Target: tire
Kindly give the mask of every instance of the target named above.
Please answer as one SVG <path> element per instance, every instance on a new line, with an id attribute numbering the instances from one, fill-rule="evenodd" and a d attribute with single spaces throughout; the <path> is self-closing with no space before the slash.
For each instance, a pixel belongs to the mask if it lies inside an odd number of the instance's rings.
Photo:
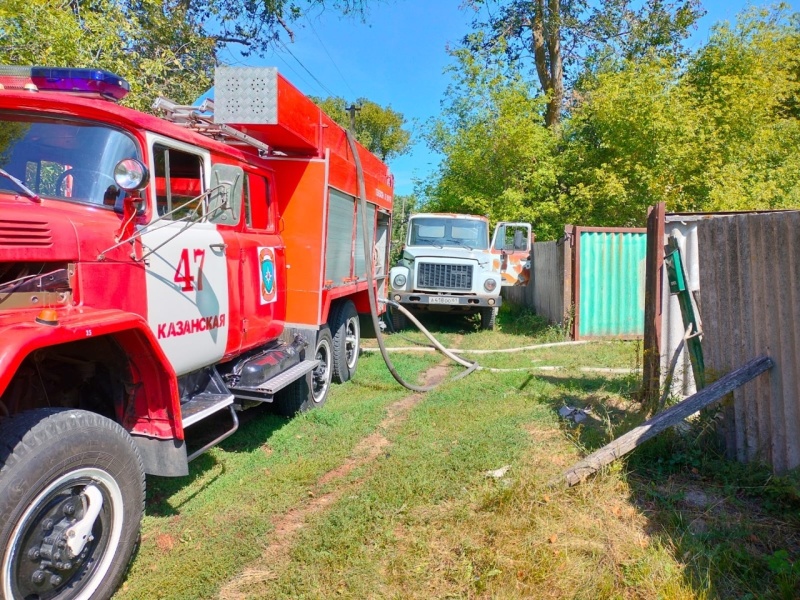
<path id="1" fill-rule="evenodd" d="M 128 433 L 113 421 L 91 412 L 65 409 L 43 409 L 20 414 L 0 423 L 0 534 L 0 598 L 45 598 L 52 600 L 110 599 L 124 574 L 137 544 L 144 505 L 145 484 L 143 467 L 137 448 Z M 92 508 L 100 505 L 87 537 L 71 529 L 84 518 L 90 521 Z M 75 540 L 87 539 L 83 546 Z"/>
<path id="2" fill-rule="evenodd" d="M 273 404 L 274 413 L 291 417 L 298 413 L 323 406 L 327 398 L 331 383 L 333 368 L 333 347 L 331 335 L 326 325 L 318 332 L 315 350 L 315 358 L 320 361 L 320 365 L 276 394 Z"/>
<path id="3" fill-rule="evenodd" d="M 333 382 L 342 383 L 350 380 L 355 374 L 359 358 L 360 342 L 360 326 L 358 314 L 352 301 L 346 300 L 335 305 L 329 321 L 332 334 L 333 362 Z"/>
<path id="4" fill-rule="evenodd" d="M 498 311 L 498 307 L 482 307 L 480 310 L 481 322 L 480 326 L 481 330 L 494 330 L 496 323 L 496 318 Z"/>
<path id="5" fill-rule="evenodd" d="M 399 310 L 399 309 L 395 307 L 391 307 L 390 313 L 391 319 L 391 324 L 394 331 L 398 332 L 407 327 L 408 321 L 406 315 Z"/>

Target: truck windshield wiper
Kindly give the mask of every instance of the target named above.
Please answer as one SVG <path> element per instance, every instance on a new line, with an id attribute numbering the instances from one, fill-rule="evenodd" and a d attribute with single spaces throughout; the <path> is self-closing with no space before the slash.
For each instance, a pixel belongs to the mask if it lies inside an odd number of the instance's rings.
<path id="1" fill-rule="evenodd" d="M 443 248 L 443 245 L 439 242 L 433 239 L 425 238 L 420 238 L 416 240 L 416 245 L 432 245 L 438 248 Z"/>
<path id="2" fill-rule="evenodd" d="M 446 241 L 466 248 L 472 251 L 473 249 L 472 247 L 461 241 L 454 239 L 447 239 Z"/>
<path id="3" fill-rule="evenodd" d="M 23 193 L 26 196 L 35 202 L 40 202 L 41 200 L 39 196 L 31 190 L 21 181 L 0 167 L 0 176 L 4 177 L 9 180 L 17 186 Z"/>

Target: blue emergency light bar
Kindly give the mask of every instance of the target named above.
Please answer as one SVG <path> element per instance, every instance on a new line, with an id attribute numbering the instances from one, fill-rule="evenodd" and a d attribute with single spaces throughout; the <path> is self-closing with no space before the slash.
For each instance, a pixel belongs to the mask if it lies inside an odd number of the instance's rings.
<path id="1" fill-rule="evenodd" d="M 0 82 L 11 87 L 21 87 L 25 89 L 35 89 L 28 86 L 32 83 L 38 91 L 58 91 L 75 93 L 96 94 L 106 98 L 118 101 L 125 97 L 130 90 L 129 83 L 122 78 L 107 71 L 98 69 L 78 68 L 27 67 L 0 65 Z"/>

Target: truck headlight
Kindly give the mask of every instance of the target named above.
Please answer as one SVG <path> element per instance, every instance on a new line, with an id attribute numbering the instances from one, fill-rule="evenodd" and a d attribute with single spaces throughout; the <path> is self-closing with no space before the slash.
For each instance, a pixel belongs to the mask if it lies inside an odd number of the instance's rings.
<path id="1" fill-rule="evenodd" d="M 114 172 L 114 179 L 116 184 L 123 190 L 130 191 L 143 189 L 147 185 L 149 177 L 148 170 L 142 162 L 136 159 L 130 158 L 119 161 L 115 167 Z"/>
<path id="2" fill-rule="evenodd" d="M 487 292 L 491 292 L 495 290 L 497 286 L 497 282 L 495 279 L 489 278 L 491 279 L 487 279 L 484 283 L 484 288 Z"/>
<path id="3" fill-rule="evenodd" d="M 407 280 L 405 275 L 401 274 L 398 274 L 394 277 L 393 282 L 393 286 L 396 288 L 401 288 L 405 286 Z"/>

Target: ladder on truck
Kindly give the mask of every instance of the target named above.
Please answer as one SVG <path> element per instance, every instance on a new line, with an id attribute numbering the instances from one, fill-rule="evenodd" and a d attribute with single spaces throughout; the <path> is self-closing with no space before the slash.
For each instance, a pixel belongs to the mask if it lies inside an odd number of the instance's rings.
<path id="1" fill-rule="evenodd" d="M 153 105 L 153 109 L 161 111 L 164 119 L 180 126 L 185 127 L 212 138 L 233 145 L 244 145 L 256 148 L 261 158 L 272 154 L 276 154 L 270 146 L 253 137 L 243 133 L 232 126 L 214 122 L 214 101 L 210 99 L 204 100 L 199 106 L 181 105 L 163 97 L 158 97 Z"/>

